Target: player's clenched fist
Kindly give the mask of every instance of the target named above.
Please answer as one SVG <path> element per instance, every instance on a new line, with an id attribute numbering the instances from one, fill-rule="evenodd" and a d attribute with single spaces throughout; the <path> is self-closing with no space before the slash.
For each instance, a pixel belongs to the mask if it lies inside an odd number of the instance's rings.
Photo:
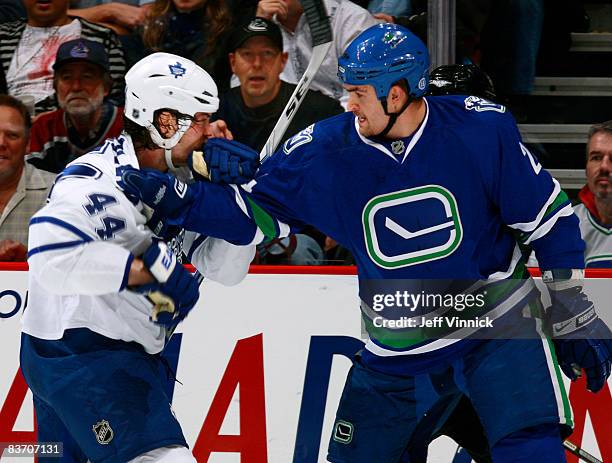
<path id="1" fill-rule="evenodd" d="M 583 270 L 552 270 L 543 272 L 543 280 L 548 286 L 551 299 L 551 305 L 546 312 L 549 331 L 553 338 L 556 354 L 561 368 L 570 379 L 575 380 L 580 375 L 581 369 L 585 371 L 587 379 L 587 388 L 593 392 L 599 391 L 604 385 L 611 373 L 612 343 L 610 328 L 598 317 L 593 304 L 582 290 Z"/>
<path id="2" fill-rule="evenodd" d="M 193 194 L 188 186 L 171 175 L 148 169 L 139 170 L 130 168 L 123 171 L 122 176 L 123 187 L 126 194 L 138 198 L 166 220 L 170 224 L 176 224 L 187 212 L 193 201 Z"/>
<path id="3" fill-rule="evenodd" d="M 148 284 L 132 287 L 132 290 L 146 295 L 154 305 L 151 318 L 154 322 L 169 327 L 174 326 L 184 319 L 198 301 L 199 291 L 197 280 L 177 261 L 175 256 L 164 242 L 154 242 L 145 252 L 142 257 L 143 263 L 156 281 Z"/>

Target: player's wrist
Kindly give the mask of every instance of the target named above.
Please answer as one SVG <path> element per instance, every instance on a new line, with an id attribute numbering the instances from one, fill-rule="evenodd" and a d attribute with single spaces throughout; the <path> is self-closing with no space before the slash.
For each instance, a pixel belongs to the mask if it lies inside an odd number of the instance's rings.
<path id="1" fill-rule="evenodd" d="M 145 265 L 142 259 L 138 258 L 134 258 L 131 263 L 128 278 L 127 287 L 135 287 L 145 285 L 152 283 L 156 281 Z"/>
<path id="2" fill-rule="evenodd" d="M 171 159 L 172 163 L 175 167 L 179 167 L 184 166 L 188 164 L 188 159 L 192 151 L 191 149 L 187 149 L 179 144 L 174 146 L 171 150 Z"/>

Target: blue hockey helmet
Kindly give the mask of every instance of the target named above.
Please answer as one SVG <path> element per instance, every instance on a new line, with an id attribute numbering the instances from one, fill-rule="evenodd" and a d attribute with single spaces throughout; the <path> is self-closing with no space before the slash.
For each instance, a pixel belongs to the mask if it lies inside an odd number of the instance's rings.
<path id="1" fill-rule="evenodd" d="M 426 46 L 420 39 L 407 29 L 395 24 L 386 23 L 372 26 L 361 33 L 352 41 L 338 61 L 338 76 L 343 83 L 351 85 L 372 85 L 375 89 L 378 98 L 382 100 L 386 98 L 393 84 L 405 78 L 411 95 L 414 99 L 424 96 L 428 89 L 429 54 Z"/>

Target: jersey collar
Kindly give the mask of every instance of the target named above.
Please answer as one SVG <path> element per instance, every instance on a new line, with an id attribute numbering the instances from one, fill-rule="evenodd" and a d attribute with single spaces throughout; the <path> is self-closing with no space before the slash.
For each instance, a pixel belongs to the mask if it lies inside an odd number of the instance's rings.
<path id="1" fill-rule="evenodd" d="M 428 122 L 429 110 L 427 99 L 423 98 L 426 108 L 425 116 L 420 125 L 411 137 L 411 138 L 400 161 L 397 156 L 390 151 L 387 147 L 380 143 L 363 136 L 359 131 L 359 125 L 357 116 L 354 119 L 354 125 L 356 133 L 362 142 L 380 151 L 398 163 L 403 164 L 406 159 L 413 148 L 420 139 Z"/>

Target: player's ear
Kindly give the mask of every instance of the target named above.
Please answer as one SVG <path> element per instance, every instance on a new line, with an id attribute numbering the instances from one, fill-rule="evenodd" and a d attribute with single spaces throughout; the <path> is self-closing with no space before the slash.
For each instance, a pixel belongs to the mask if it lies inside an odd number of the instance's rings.
<path id="1" fill-rule="evenodd" d="M 235 68 L 234 70 L 235 62 L 235 53 L 229 53 L 228 55 L 230 66 L 233 74 L 234 72 L 235 74 Z"/>

